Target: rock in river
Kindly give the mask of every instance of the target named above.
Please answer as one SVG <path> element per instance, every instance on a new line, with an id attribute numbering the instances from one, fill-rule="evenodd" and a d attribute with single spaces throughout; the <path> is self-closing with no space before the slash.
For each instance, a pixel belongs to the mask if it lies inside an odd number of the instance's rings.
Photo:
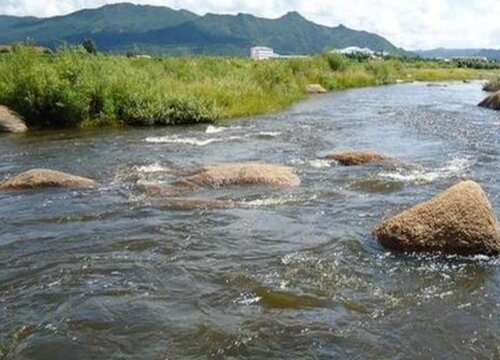
<path id="1" fill-rule="evenodd" d="M 390 161 L 391 158 L 381 154 L 371 151 L 348 151 L 327 155 L 323 158 L 330 160 L 334 160 L 345 166 L 354 166 L 372 163 Z"/>
<path id="2" fill-rule="evenodd" d="M 230 200 L 211 199 L 205 198 L 176 198 L 170 197 L 164 199 L 164 203 L 167 207 L 180 209 L 185 210 L 196 209 L 200 208 L 207 209 L 228 209 L 236 207 L 237 203 Z"/>
<path id="3" fill-rule="evenodd" d="M 27 131 L 28 129 L 21 117 L 16 113 L 12 111 L 8 108 L 4 106 L 0 105 L 0 132 L 23 133 Z"/>
<path id="4" fill-rule="evenodd" d="M 498 254 L 500 247 L 500 240 L 496 216 L 486 195 L 478 183 L 471 181 L 464 181 L 450 188 L 435 198 L 411 208 L 392 218 L 382 223 L 375 231 L 376 238 L 387 248 L 400 251 L 437 252 L 466 255 L 480 254 L 491 255 Z"/>
<path id="5" fill-rule="evenodd" d="M 500 80 L 496 80 L 498 81 L 490 81 L 483 86 L 483 90 L 489 92 L 495 92 L 500 91 Z"/>
<path id="6" fill-rule="evenodd" d="M 306 90 L 308 94 L 323 94 L 327 93 L 327 90 L 319 84 L 310 84 L 306 86 Z"/>
<path id="7" fill-rule="evenodd" d="M 236 186 L 262 186 L 285 187 L 295 187 L 300 185 L 300 179 L 295 173 L 294 169 L 284 166 L 262 163 L 229 163 L 227 164 L 221 164 L 202 167 L 195 174 L 188 178 L 179 182 L 179 185 L 193 188 L 200 187 L 219 187 L 235 185 Z"/>
<path id="8" fill-rule="evenodd" d="M 480 103 L 479 102 L 478 106 L 494 110 L 500 110 L 500 91 L 497 91 L 489 96 Z"/>
<path id="9" fill-rule="evenodd" d="M 95 186 L 95 182 L 93 180 L 57 171 L 45 169 L 33 169 L 14 176 L 0 184 L 0 191 L 13 190 L 28 189 L 54 187 L 64 187 L 87 188 Z"/>

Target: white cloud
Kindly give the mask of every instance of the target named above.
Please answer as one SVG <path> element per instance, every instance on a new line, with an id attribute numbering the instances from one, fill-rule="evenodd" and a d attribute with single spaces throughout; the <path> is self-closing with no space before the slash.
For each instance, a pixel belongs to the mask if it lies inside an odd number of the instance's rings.
<path id="1" fill-rule="evenodd" d="M 399 0 L 248 0 L 135 0 L 134 3 L 170 6 L 177 9 L 184 8 L 202 14 L 207 12 L 228 13 L 244 12 L 267 17 L 277 17 L 288 11 L 294 10 L 298 11 L 310 20 L 332 27 L 341 23 L 349 27 L 378 33 L 397 45 L 409 49 L 443 47 L 485 47 L 500 48 L 500 0 Z M 96 7 L 124 0 L 0 0 L 0 14 L 50 16 L 68 13 L 83 8 Z"/>

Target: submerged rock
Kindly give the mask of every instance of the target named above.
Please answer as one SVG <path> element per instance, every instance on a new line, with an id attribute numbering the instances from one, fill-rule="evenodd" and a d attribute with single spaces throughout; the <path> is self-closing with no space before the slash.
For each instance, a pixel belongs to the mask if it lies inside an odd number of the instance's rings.
<path id="1" fill-rule="evenodd" d="M 232 208 L 236 207 L 237 203 L 231 200 L 210 199 L 206 198 L 165 198 L 164 201 L 166 206 L 173 208 L 181 209 L 186 210 L 202 208 L 207 209 L 225 209 Z"/>
<path id="2" fill-rule="evenodd" d="M 231 163 L 207 166 L 196 171 L 189 176 L 174 183 L 158 183 L 139 180 L 137 183 L 137 187 L 152 197 L 157 198 L 163 203 L 170 207 L 185 209 L 198 208 L 232 208 L 238 206 L 248 206 L 243 202 L 238 202 L 230 200 L 224 200 L 205 198 L 200 198 L 180 197 L 191 191 L 201 188 L 217 188 L 227 186 L 258 186 L 281 187 L 295 187 L 300 185 L 300 179 L 295 173 L 293 169 L 285 166 L 261 163 Z"/>
<path id="3" fill-rule="evenodd" d="M 140 191 L 144 191 L 147 195 L 155 197 L 174 197 L 181 195 L 190 189 L 184 186 L 175 185 L 164 183 L 160 183 L 139 180 L 136 184 Z"/>
<path id="4" fill-rule="evenodd" d="M 330 160 L 334 160 L 345 166 L 354 166 L 372 163 L 382 162 L 386 162 L 392 160 L 392 159 L 384 155 L 371 151 L 348 151 L 327 155 L 323 158 Z"/>
<path id="5" fill-rule="evenodd" d="M 306 86 L 306 90 L 308 94 L 323 94 L 327 93 L 327 90 L 319 84 L 310 84 Z"/>
<path id="6" fill-rule="evenodd" d="M 401 251 L 431 252 L 435 251 L 450 254 L 472 255 L 477 254 L 493 255 L 498 253 L 500 249 L 500 240 L 496 216 L 486 195 L 479 184 L 472 181 L 466 181 L 453 186 L 440 195 L 428 201 L 413 207 L 383 222 L 375 231 L 375 235 L 382 245 L 390 249 Z"/>
<path id="7" fill-rule="evenodd" d="M 0 184 L 0 191 L 13 190 L 28 189 L 54 187 L 66 187 L 87 188 L 95 187 L 95 182 L 90 179 L 52 170 L 44 169 L 34 169 L 22 173 L 7 180 Z"/>
<path id="8" fill-rule="evenodd" d="M 498 92 L 492 94 L 485 99 L 480 103 L 479 102 L 478 106 L 494 110 L 500 110 L 500 91 L 496 91 Z"/>
<path id="9" fill-rule="evenodd" d="M 330 306 L 330 303 L 326 300 L 306 295 L 299 295 L 288 292 L 269 289 L 261 287 L 257 287 L 254 291 L 258 298 L 260 303 L 266 307 L 280 309 L 297 309 L 318 308 Z"/>
<path id="10" fill-rule="evenodd" d="M 295 173 L 294 169 L 284 166 L 262 163 L 231 163 L 227 164 L 222 164 L 203 167 L 192 176 L 178 183 L 178 185 L 191 188 L 204 187 L 243 186 L 262 186 L 285 187 L 295 187 L 300 185 L 300 179 Z"/>
<path id="11" fill-rule="evenodd" d="M 0 132 L 21 133 L 28 131 L 28 129 L 21 116 L 16 113 L 8 108 L 4 106 L 0 105 Z"/>

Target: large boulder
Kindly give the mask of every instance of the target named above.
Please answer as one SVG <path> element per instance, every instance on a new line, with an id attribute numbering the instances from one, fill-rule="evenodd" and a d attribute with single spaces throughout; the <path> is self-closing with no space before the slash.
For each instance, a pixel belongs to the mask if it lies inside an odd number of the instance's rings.
<path id="1" fill-rule="evenodd" d="M 295 187 L 300 185 L 300 178 L 297 176 L 292 168 L 284 166 L 262 163 L 230 163 L 203 167 L 191 176 L 179 182 L 178 185 L 191 188 L 204 187 L 243 186 L 261 186 L 284 187 Z"/>
<path id="2" fill-rule="evenodd" d="M 327 90 L 319 84 L 309 84 L 306 86 L 306 90 L 308 94 L 323 94 L 327 93 Z"/>
<path id="3" fill-rule="evenodd" d="M 354 166 L 372 163 L 377 163 L 390 161 L 391 158 L 381 154 L 371 151 L 346 151 L 327 155 L 323 158 L 330 160 L 334 160 L 345 166 Z"/>
<path id="4" fill-rule="evenodd" d="M 490 81 L 486 83 L 483 87 L 483 90 L 489 92 L 495 92 L 500 91 L 500 80 L 496 80 L 498 81 Z"/>
<path id="5" fill-rule="evenodd" d="M 470 255 L 477 254 L 493 255 L 498 253 L 500 249 L 500 240 L 496 216 L 486 195 L 479 184 L 472 181 L 465 181 L 454 186 L 435 198 L 411 208 L 394 217 L 383 222 L 375 231 L 375 235 L 382 245 L 389 249 L 401 251 L 430 252 L 440 252 L 450 254 Z"/>
<path id="6" fill-rule="evenodd" d="M 27 131 L 28 129 L 21 117 L 16 113 L 12 111 L 8 108 L 4 106 L 0 105 L 0 132 L 23 133 Z"/>
<path id="7" fill-rule="evenodd" d="M 495 110 L 500 110 L 500 91 L 497 92 L 492 94 L 485 99 L 480 103 L 479 102 L 478 106 L 487 108 Z"/>
<path id="8" fill-rule="evenodd" d="M 90 188 L 95 186 L 95 182 L 93 180 L 57 171 L 45 169 L 34 169 L 22 173 L 7 180 L 0 184 L 0 191 L 14 190 L 56 187 Z"/>

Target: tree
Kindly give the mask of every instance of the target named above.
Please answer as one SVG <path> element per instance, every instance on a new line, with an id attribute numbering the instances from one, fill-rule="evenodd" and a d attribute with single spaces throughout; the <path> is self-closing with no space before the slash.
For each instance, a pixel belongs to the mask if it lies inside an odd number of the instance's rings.
<path id="1" fill-rule="evenodd" d="M 81 44 L 84 49 L 89 53 L 92 54 L 96 54 L 97 52 L 97 47 L 93 40 L 91 39 L 85 39 Z"/>

